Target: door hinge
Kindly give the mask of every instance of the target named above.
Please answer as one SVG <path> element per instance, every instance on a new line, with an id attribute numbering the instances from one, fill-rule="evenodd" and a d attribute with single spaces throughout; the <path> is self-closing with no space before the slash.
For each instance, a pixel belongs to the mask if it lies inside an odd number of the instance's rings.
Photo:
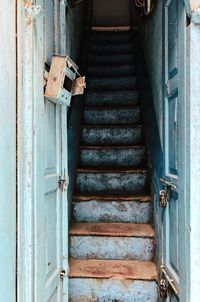
<path id="1" fill-rule="evenodd" d="M 41 14 L 42 10 L 42 9 L 41 5 L 36 5 L 30 4 L 32 5 L 27 5 L 24 10 L 25 12 L 25 16 L 28 18 L 33 17 L 31 18 L 35 19 Z"/>
<path id="2" fill-rule="evenodd" d="M 175 282 L 171 276 L 166 272 L 165 267 L 166 266 L 162 265 L 160 267 L 160 279 L 159 286 L 160 296 L 162 299 L 166 299 L 171 291 L 178 297 L 179 297 L 179 292 L 176 286 Z"/>
<path id="3" fill-rule="evenodd" d="M 159 198 L 160 202 L 160 207 L 164 208 L 168 205 L 167 204 L 170 200 L 170 194 L 171 190 L 176 190 L 177 186 L 170 181 L 166 180 L 165 178 L 161 178 L 160 180 L 162 183 L 164 187 L 161 191 L 160 189 L 160 194 Z"/>

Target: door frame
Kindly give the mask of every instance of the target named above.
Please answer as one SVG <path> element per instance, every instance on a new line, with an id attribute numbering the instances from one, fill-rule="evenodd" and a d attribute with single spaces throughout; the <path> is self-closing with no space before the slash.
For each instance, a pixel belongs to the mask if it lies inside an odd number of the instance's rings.
<path id="1" fill-rule="evenodd" d="M 36 172 L 38 165 L 38 150 L 36 150 L 36 139 L 37 127 L 43 118 L 40 111 L 40 101 L 44 101 L 44 58 L 40 55 L 44 53 L 44 28 L 43 21 L 44 17 L 43 6 L 43 0 L 27 0 L 23 1 L 17 1 L 17 60 L 18 64 L 17 69 L 17 91 L 18 89 L 17 101 L 18 105 L 17 110 L 17 142 L 18 147 L 17 160 L 17 194 L 18 204 L 17 215 L 18 219 L 17 236 L 18 247 L 17 254 L 17 300 L 21 302 L 34 301 L 34 296 L 35 288 L 34 277 L 35 273 L 34 268 L 34 232 L 35 210 L 37 187 L 37 176 Z M 55 19 L 57 24 L 55 33 L 56 51 L 65 53 L 66 44 L 65 29 L 65 11 L 62 7 L 66 5 L 65 0 L 55 0 L 59 8 L 55 15 Z M 64 281 L 64 288 L 67 295 L 67 281 Z M 63 160 L 67 169 L 67 155 Z M 65 266 L 69 260 L 65 256 Z M 68 252 L 66 246 L 63 254 Z M 64 115 L 67 109 L 62 109 Z M 67 203 L 64 208 L 67 210 Z M 65 127 L 64 122 L 61 126 Z M 65 225 L 68 226 L 66 219 Z M 34 34 L 37 30 L 37 36 Z M 67 138 L 65 138 L 65 143 L 67 142 Z"/>
<path id="2" fill-rule="evenodd" d="M 4 0 L 0 2 L 1 17 L 0 24 L 0 39 L 3 46 L 1 50 L 0 61 L 1 70 L 0 79 L 1 86 L 0 95 L 0 125 L 1 129 L 0 140 L 0 181 L 1 185 L 0 198 L 0 237 L 1 241 L 0 252 L 0 281 L 1 285 L 0 292 L 0 301 L 16 301 L 16 211 L 17 207 L 16 188 L 16 108 L 17 104 L 16 69 L 16 0 L 10 1 Z M 10 24 L 7 26 L 7 21 Z M 5 25 L 8 28 L 5 30 Z"/>

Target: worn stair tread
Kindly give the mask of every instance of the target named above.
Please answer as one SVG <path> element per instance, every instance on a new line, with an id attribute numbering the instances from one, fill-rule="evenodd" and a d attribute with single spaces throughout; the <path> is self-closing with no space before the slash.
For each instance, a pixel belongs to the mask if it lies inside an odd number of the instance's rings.
<path id="1" fill-rule="evenodd" d="M 153 238 L 154 236 L 154 231 L 153 227 L 149 224 L 145 224 L 123 223 L 119 223 L 99 222 L 93 223 L 95 222 L 89 222 L 81 223 L 73 222 L 70 227 L 69 233 L 72 235 L 77 236 L 75 235 L 88 236 L 90 235 L 95 236 L 99 236 L 120 237 L 132 237 Z"/>
<path id="2" fill-rule="evenodd" d="M 100 194 L 98 191 L 97 193 L 93 192 L 93 194 L 86 193 L 88 194 L 78 193 L 76 191 L 73 197 L 73 200 L 80 201 L 89 201 L 93 200 L 100 201 L 113 201 L 111 200 L 120 201 L 130 201 L 147 202 L 151 201 L 151 196 L 148 194 L 137 195 L 129 194 L 116 194 L 112 193 L 111 195 L 110 193 L 104 194 Z"/>
<path id="3" fill-rule="evenodd" d="M 144 127 L 140 124 L 116 124 L 108 125 L 96 124 L 92 125 L 94 124 L 82 124 L 82 128 L 92 128 L 90 129 L 98 128 L 102 128 L 102 129 L 106 128 L 111 129 L 115 128 L 119 129 L 124 128 L 122 129 L 133 128 L 140 128 Z"/>
<path id="4" fill-rule="evenodd" d="M 104 111 L 111 110 L 127 110 L 138 109 L 142 108 L 138 105 L 127 105 L 129 106 L 124 105 L 118 106 L 120 105 L 112 106 L 114 105 L 106 106 L 108 105 L 104 106 L 100 107 L 101 106 L 95 106 L 89 105 L 91 106 L 84 106 L 84 110 L 94 110 L 101 111 L 106 110 Z"/>
<path id="5" fill-rule="evenodd" d="M 147 173 L 147 169 L 141 168 L 136 168 L 120 167 L 94 167 L 96 168 L 90 167 L 86 167 L 82 168 L 78 167 L 77 172 L 82 173 Z"/>
<path id="6" fill-rule="evenodd" d="M 85 278 L 108 279 L 121 279 L 128 280 L 126 279 L 135 280 L 143 280 L 154 281 L 158 279 L 156 268 L 155 264 L 150 261 L 145 261 L 123 260 L 107 260 L 75 259 L 70 259 L 69 264 L 69 278 Z"/>
<path id="7" fill-rule="evenodd" d="M 105 146 L 101 145 L 103 146 L 95 145 L 81 145 L 80 148 L 81 150 L 85 149 L 83 150 L 95 150 L 93 149 L 99 150 L 106 149 L 104 150 L 114 149 L 118 150 L 119 149 L 142 149 L 146 147 L 143 145 L 136 145 L 132 144 L 134 145 L 107 145 Z"/>

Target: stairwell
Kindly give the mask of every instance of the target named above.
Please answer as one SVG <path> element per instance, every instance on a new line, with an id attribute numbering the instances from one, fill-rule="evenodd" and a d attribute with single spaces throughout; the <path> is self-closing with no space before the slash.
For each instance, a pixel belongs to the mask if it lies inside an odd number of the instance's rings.
<path id="1" fill-rule="evenodd" d="M 98 32 L 92 31 L 90 37 L 88 60 L 87 85 L 84 108 L 82 128 L 79 165 L 77 171 L 76 188 L 73 199 L 73 221 L 70 227 L 70 262 L 69 301 L 74 302 L 148 302 L 154 302 L 158 300 L 157 285 L 157 274 L 154 262 L 154 248 L 155 242 L 152 216 L 152 207 L 149 184 L 142 124 L 137 75 L 140 70 L 138 63 L 141 59 L 137 31 L 113 32 Z"/>

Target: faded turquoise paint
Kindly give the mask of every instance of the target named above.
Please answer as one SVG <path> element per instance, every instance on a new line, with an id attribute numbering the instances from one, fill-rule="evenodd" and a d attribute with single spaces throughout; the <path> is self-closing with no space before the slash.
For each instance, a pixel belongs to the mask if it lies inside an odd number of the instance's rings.
<path id="1" fill-rule="evenodd" d="M 198 86 L 199 80 L 199 74 L 197 70 L 199 53 L 199 27 L 198 10 L 192 10 L 191 24 L 187 29 L 187 36 L 182 32 L 179 47 L 182 51 L 187 48 L 187 93 L 187 116 L 184 117 L 184 100 L 182 110 L 178 114 L 179 122 L 183 124 L 180 140 L 182 140 L 185 133 L 187 137 L 187 150 L 183 156 L 179 153 L 180 161 L 182 157 L 182 166 L 179 172 L 186 191 L 184 197 L 180 191 L 181 204 L 179 205 L 181 214 L 180 221 L 184 230 L 180 236 L 179 244 L 184 252 L 183 259 L 181 258 L 181 265 L 180 269 L 182 276 L 180 288 L 181 296 L 181 301 L 189 301 L 189 285 L 191 292 L 190 301 L 195 301 L 199 299 L 198 293 L 199 275 L 195 269 L 199 260 L 198 252 L 199 244 L 198 236 L 195 230 L 199 229 L 199 224 L 195 218 L 200 213 L 196 206 L 197 202 L 193 201 L 197 195 L 195 193 L 199 186 L 195 181 L 196 176 L 199 172 L 199 159 L 193 155 L 190 156 L 191 150 L 198 149 L 197 146 L 192 148 L 193 144 L 190 136 L 198 146 L 197 139 L 198 133 L 194 128 L 190 128 L 189 124 L 194 122 L 196 129 L 199 129 L 199 122 L 197 122 L 197 113 L 199 110 L 199 105 L 197 101 L 199 92 Z M 154 199 L 154 219 L 156 230 L 156 240 L 158 244 L 157 254 L 158 264 L 161 263 L 162 257 L 161 251 L 162 247 L 161 242 L 163 242 L 162 231 L 160 226 L 162 219 L 162 214 L 159 208 L 159 198 L 158 193 L 160 189 L 160 184 L 159 179 L 163 172 L 163 157 L 162 148 L 160 142 L 163 126 L 163 99 L 162 92 L 158 94 L 158 89 L 162 87 L 163 69 L 162 59 L 164 55 L 162 48 L 162 21 L 164 17 L 162 7 L 162 1 L 160 1 L 155 8 L 153 15 L 147 18 L 146 22 L 140 25 L 141 38 L 143 42 L 145 55 L 150 75 L 152 77 L 151 86 L 153 98 L 153 103 L 151 104 L 145 95 L 147 94 L 143 91 L 143 103 L 146 109 L 146 119 L 145 123 L 148 130 L 148 136 L 146 140 L 148 147 L 150 161 L 152 180 L 152 192 Z M 182 59 L 180 74 L 184 75 L 184 71 L 186 59 L 183 54 L 179 54 L 179 60 Z M 192 177 L 189 183 L 189 165 L 185 163 L 191 162 L 190 168 L 192 172 L 194 167 L 195 172 Z M 193 9 L 199 7 L 199 1 L 191 1 Z M 186 96 L 185 85 L 184 83 L 179 90 Z M 193 224 L 193 236 L 190 241 L 190 236 L 189 225 L 191 228 Z M 157 120 L 157 125 L 155 122 L 151 123 L 154 119 L 154 111 L 156 112 Z M 189 241 L 193 250 L 192 254 L 190 259 L 189 245 Z M 179 30 L 184 31 L 185 25 L 181 19 L 182 25 Z M 192 184 L 193 191 L 194 195 L 190 195 L 191 190 L 188 184 Z M 189 201 L 193 206 L 193 210 L 189 210 Z M 188 249 L 184 249 L 183 245 L 186 241 Z M 190 271 L 189 275 L 189 265 L 193 266 Z M 185 12 L 181 18 L 185 19 Z M 174 219 L 171 227 L 174 226 L 175 217 Z M 190 278 L 194 281 L 190 285 Z M 190 224 L 189 214 L 192 220 Z M 171 250 L 171 256 L 175 254 Z M 194 255 L 198 256 L 194 261 Z M 192 99 L 194 103 L 191 105 Z M 181 44 L 187 42 L 185 45 Z M 184 133 L 184 126 L 186 130 Z"/>
<path id="2" fill-rule="evenodd" d="M 186 156 L 186 145 L 187 145 L 185 124 L 186 116 L 186 85 L 185 78 L 186 56 L 185 30 L 186 26 L 186 13 L 183 1 L 173 0 L 169 0 L 164 3 L 164 30 L 163 34 L 164 38 L 164 84 L 163 89 L 165 98 L 164 101 L 164 158 L 165 164 L 164 175 L 166 179 L 170 180 L 176 185 L 176 189 L 170 191 L 170 199 L 166 207 L 163 211 L 163 220 L 162 224 L 163 228 L 163 262 L 169 274 L 174 280 L 179 292 L 178 301 L 188 302 L 190 289 L 189 284 L 189 273 L 187 265 L 188 260 L 187 256 L 189 247 L 186 241 L 187 223 L 186 214 L 188 210 L 186 202 L 186 171 L 187 167 Z M 167 301 L 172 301 L 176 298 L 173 292 Z"/>
<path id="3" fill-rule="evenodd" d="M 0 22 L 0 35 L 1 45 L 0 66 L 1 71 L 0 76 L 0 130 L 0 182 L 1 186 L 0 195 L 0 279 L 0 301 L 11 302 L 15 302 L 16 275 L 16 40 L 15 36 L 16 30 L 16 19 L 15 8 L 16 2 L 4 0 L 0 2 L 1 17 Z M 9 19 L 9 25 L 5 31 L 5 24 L 8 24 Z"/>
<path id="4" fill-rule="evenodd" d="M 91 279 L 85 278 L 83 287 L 83 279 L 79 278 L 75 278 L 70 280 L 69 284 L 70 290 L 70 294 L 73 299 L 79 301 L 115 301 L 138 302 L 142 302 L 146 301 L 151 302 L 157 302 L 157 296 L 158 298 L 157 290 L 157 286 L 156 282 L 141 281 L 105 279 Z"/>

